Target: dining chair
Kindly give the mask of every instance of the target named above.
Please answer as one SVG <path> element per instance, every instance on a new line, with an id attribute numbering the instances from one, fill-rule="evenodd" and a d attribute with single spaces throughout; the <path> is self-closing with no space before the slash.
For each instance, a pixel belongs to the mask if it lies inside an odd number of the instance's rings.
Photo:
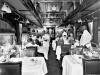
<path id="1" fill-rule="evenodd" d="M 29 46 L 31 47 L 27 47 L 25 51 L 25 56 L 30 57 L 35 57 L 37 54 L 37 47 Z"/>
<path id="2" fill-rule="evenodd" d="M 92 47 L 96 47 L 97 49 L 98 46 L 99 45 L 93 42 L 91 42 Z"/>
<path id="3" fill-rule="evenodd" d="M 100 59 L 93 59 L 89 60 L 87 59 L 83 59 L 83 75 L 100 75 Z"/>
<path id="4" fill-rule="evenodd" d="M 0 75 L 22 75 L 21 69 L 22 67 L 22 62 L 8 62 L 6 63 L 0 63 Z"/>
<path id="5" fill-rule="evenodd" d="M 65 45 L 61 45 L 61 56 L 68 55 L 70 54 L 71 44 L 63 44 Z"/>

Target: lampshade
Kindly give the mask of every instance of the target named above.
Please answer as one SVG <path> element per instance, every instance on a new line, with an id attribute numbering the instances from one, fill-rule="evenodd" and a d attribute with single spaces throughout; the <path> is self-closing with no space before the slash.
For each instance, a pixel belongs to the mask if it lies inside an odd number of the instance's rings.
<path id="1" fill-rule="evenodd" d="M 6 12 L 7 13 L 11 13 L 11 8 L 10 10 L 9 6 L 7 6 L 4 2 L 4 4 L 1 9 L 1 10 Z"/>
<path id="2" fill-rule="evenodd" d="M 26 23 L 30 23 L 29 20 L 26 20 Z"/>

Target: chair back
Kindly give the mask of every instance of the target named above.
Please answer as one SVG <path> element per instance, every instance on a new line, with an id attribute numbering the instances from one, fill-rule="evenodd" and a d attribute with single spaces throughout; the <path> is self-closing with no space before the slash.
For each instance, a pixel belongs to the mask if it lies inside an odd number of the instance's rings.
<path id="1" fill-rule="evenodd" d="M 59 46 L 64 45 L 64 43 L 63 39 L 59 39 L 56 43 L 58 47 Z"/>
<path id="2" fill-rule="evenodd" d="M 21 75 L 21 72 L 22 62 L 18 62 L 14 63 L 0 63 L 0 75 Z"/>
<path id="3" fill-rule="evenodd" d="M 61 53 L 69 53 L 71 48 L 71 44 L 63 44 L 65 45 L 61 45 Z"/>
<path id="4" fill-rule="evenodd" d="M 92 60 L 83 59 L 83 75 L 100 75 L 100 59 L 90 59 Z"/>
<path id="5" fill-rule="evenodd" d="M 37 54 L 37 47 L 28 47 L 25 51 L 25 56 L 30 57 L 35 57 Z"/>

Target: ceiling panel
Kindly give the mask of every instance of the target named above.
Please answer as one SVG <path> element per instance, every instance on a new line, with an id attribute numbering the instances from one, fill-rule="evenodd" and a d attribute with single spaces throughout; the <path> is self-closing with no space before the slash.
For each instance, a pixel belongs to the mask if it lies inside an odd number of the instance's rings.
<path id="1" fill-rule="evenodd" d="M 79 0 L 33 0 L 31 1 L 43 2 L 70 2 L 74 1 L 79 2 Z"/>
<path id="2" fill-rule="evenodd" d="M 25 15 L 31 15 L 32 17 L 32 14 L 28 11 L 20 11 L 20 13 L 23 13 Z"/>
<path id="3" fill-rule="evenodd" d="M 29 9 L 26 8 L 21 1 L 22 0 L 4 0 L 7 2 L 11 5 L 18 10 L 18 12 L 24 15 L 25 15 L 25 17 L 31 20 L 31 21 L 36 23 L 37 25 L 38 23 L 38 22 L 34 16 L 29 10 Z M 34 11 L 33 10 L 33 12 L 34 12 Z"/>
<path id="4" fill-rule="evenodd" d="M 27 10 L 23 4 L 22 4 L 20 0 L 4 0 L 6 1 L 12 5 L 18 10 Z"/>
<path id="5" fill-rule="evenodd" d="M 67 14 L 67 10 L 69 10 L 72 6 L 74 1 L 78 2 L 81 0 L 30 0 L 34 3 L 35 2 L 39 2 L 41 10 L 42 13 L 39 14 L 44 14 L 46 12 L 46 8 L 45 3 L 50 2 L 56 3 L 57 2 L 61 2 L 62 4 L 62 10 L 60 11 L 65 11 Z M 13 6 L 18 10 L 19 10 L 19 13 L 21 13 L 25 15 L 26 17 L 30 19 L 34 22 L 38 23 L 36 19 L 36 17 L 34 17 L 34 16 L 31 11 L 31 14 L 29 10 L 30 9 L 28 9 L 22 4 L 21 0 L 4 0 L 6 1 Z M 33 10 L 33 12 L 34 12 L 34 11 Z M 60 13 L 60 12 L 59 11 L 59 13 Z M 42 15 L 42 17 L 43 17 L 43 16 Z"/>
<path id="6" fill-rule="evenodd" d="M 68 10 L 72 4 L 72 2 L 64 2 L 63 5 L 62 10 Z"/>
<path id="7" fill-rule="evenodd" d="M 87 9 L 88 10 L 95 10 L 100 9 L 100 1 L 97 2 Z"/>
<path id="8" fill-rule="evenodd" d="M 93 17 L 100 17 L 100 9 L 99 11 L 93 14 Z"/>
<path id="9" fill-rule="evenodd" d="M 88 17 L 89 19 L 89 16 L 93 15 L 91 16 L 96 17 L 98 17 L 100 14 L 100 0 L 98 0 L 98 1 L 83 11 L 78 13 L 73 19 L 73 20 L 77 19 L 81 17 L 82 18 Z"/>
<path id="10" fill-rule="evenodd" d="M 25 16 L 33 21 L 37 22 L 36 18 L 35 18 L 31 15 L 26 14 Z"/>

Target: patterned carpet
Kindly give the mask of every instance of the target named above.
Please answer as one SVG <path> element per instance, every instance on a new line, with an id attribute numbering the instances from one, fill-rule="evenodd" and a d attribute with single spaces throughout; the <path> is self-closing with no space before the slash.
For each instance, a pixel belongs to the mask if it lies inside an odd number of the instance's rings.
<path id="1" fill-rule="evenodd" d="M 49 51 L 49 54 L 47 62 L 48 74 L 46 75 L 61 75 L 61 70 L 62 72 L 61 66 L 58 60 L 56 60 L 56 56 L 55 51 L 54 52 L 51 48 Z"/>

